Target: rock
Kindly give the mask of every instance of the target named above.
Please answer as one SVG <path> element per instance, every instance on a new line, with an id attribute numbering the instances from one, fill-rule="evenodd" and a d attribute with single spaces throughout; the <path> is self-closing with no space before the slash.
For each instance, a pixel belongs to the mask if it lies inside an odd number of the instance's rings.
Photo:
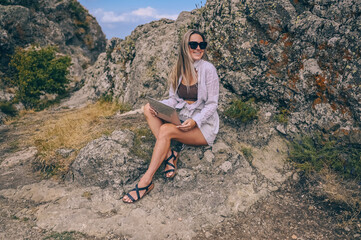
<path id="1" fill-rule="evenodd" d="M 7 157 L 1 162 L 0 167 L 0 168 L 5 169 L 11 168 L 23 163 L 24 162 L 33 160 L 37 152 L 37 149 L 34 147 L 30 147 L 30 148 L 22 150 L 23 151 L 16 152 Z"/>
<path id="2" fill-rule="evenodd" d="M 7 73 L 9 60 L 16 47 L 26 47 L 30 44 L 39 44 L 40 46 L 51 45 L 55 45 L 59 47 L 60 52 L 70 55 L 72 59 L 71 75 L 79 77 L 83 72 L 83 68 L 90 64 L 94 63 L 99 54 L 105 51 L 106 41 L 105 36 L 95 18 L 89 14 L 87 10 L 81 6 L 78 2 L 73 0 L 55 1 L 51 0 L 35 1 L 25 1 L 15 0 L 13 1 L 2 1 L 0 4 L 0 49 L 1 53 L 0 60 L 0 77 L 2 72 Z"/>
<path id="3" fill-rule="evenodd" d="M 3 124 L 6 119 L 7 115 L 0 111 L 0 125 Z"/>
<path id="4" fill-rule="evenodd" d="M 293 174 L 287 170 L 286 164 L 288 147 L 285 141 L 279 137 L 274 136 L 270 141 L 268 145 L 261 148 L 253 148 L 252 151 L 253 160 L 252 161 L 252 166 L 253 166 L 272 183 L 275 184 L 283 182 L 289 177 Z"/>
<path id="5" fill-rule="evenodd" d="M 133 143 L 134 134 L 130 131 L 114 131 L 111 136 L 97 139 L 87 144 L 79 153 L 77 157 L 70 167 L 70 170 L 67 179 L 85 186 L 99 186 L 103 188 L 110 187 L 117 189 L 130 182 L 133 183 L 146 168 L 144 161 L 134 156 L 130 153 Z"/>
<path id="6" fill-rule="evenodd" d="M 80 104 L 89 100 L 96 100 L 101 96 L 108 93 L 112 93 L 114 99 L 123 102 L 134 104 L 136 108 L 144 105 L 145 101 L 144 96 L 150 96 L 157 99 L 165 98 L 168 94 L 168 89 L 167 79 L 172 65 L 175 60 L 176 46 L 178 38 L 176 26 L 179 28 L 183 26 L 180 21 L 185 21 L 182 16 L 186 15 L 190 17 L 190 13 L 183 12 L 177 21 L 165 19 L 138 26 L 131 34 L 124 39 L 113 38 L 108 41 L 106 53 L 101 54 L 96 62 L 93 66 L 86 70 L 82 78 L 85 83 L 83 87 L 71 97 L 69 101 L 63 104 L 66 106 L 75 106 Z"/>
<path id="7" fill-rule="evenodd" d="M 227 151 L 229 148 L 230 147 L 223 142 L 219 141 L 219 142 L 217 141 L 212 147 L 212 152 L 215 153 L 220 153 L 218 152 L 222 153 L 227 152 Z"/>
<path id="8" fill-rule="evenodd" d="M 296 182 L 298 182 L 300 178 L 299 174 L 296 172 L 292 175 L 292 179 Z"/>
<path id="9" fill-rule="evenodd" d="M 215 157 L 213 153 L 211 152 L 213 151 L 208 150 L 204 153 L 204 157 L 203 157 L 207 162 L 211 163 L 213 162 Z"/>
<path id="10" fill-rule="evenodd" d="M 226 173 L 230 170 L 232 169 L 232 163 L 228 161 L 226 161 L 219 167 Z"/>
<path id="11" fill-rule="evenodd" d="M 295 128 L 281 132 L 285 134 L 293 134 L 298 132 L 295 127 L 305 133 L 311 129 L 328 129 L 333 132 L 333 128 L 326 128 L 336 121 L 341 127 L 355 125 L 355 119 L 361 119 L 360 94 L 358 90 L 360 70 L 359 51 L 361 47 L 360 41 L 351 40 L 361 38 L 358 29 L 359 18 L 355 15 L 347 15 L 352 10 L 359 13 L 361 10 L 359 1 L 353 0 L 349 1 L 333 2 L 326 5 L 319 2 L 312 2 L 312 7 L 307 2 L 281 1 L 276 2 L 267 0 L 249 1 L 229 1 L 213 0 L 206 3 L 204 10 L 207 14 L 197 15 L 196 20 L 202 31 L 206 31 L 210 44 L 208 54 L 218 70 L 223 84 L 230 92 L 243 97 L 253 97 L 261 101 L 273 103 L 273 107 L 290 109 L 289 122 L 294 122 Z M 328 111 L 318 112 L 321 104 L 328 104 Z M 348 96 L 342 100 L 339 95 Z M 302 123 L 305 119 L 309 119 L 306 124 Z M 341 49 L 347 49 L 345 54 Z M 345 27 L 344 22 L 349 23 Z M 233 44 L 237 42 L 243 44 Z"/>
<path id="12" fill-rule="evenodd" d="M 286 132 L 283 125 L 277 125 L 276 129 L 281 133 L 285 135 L 286 135 Z"/>
<path id="13" fill-rule="evenodd" d="M 70 154 L 74 152 L 74 149 L 59 149 L 55 151 L 57 152 L 57 153 L 63 157 L 66 158 L 70 156 Z"/>

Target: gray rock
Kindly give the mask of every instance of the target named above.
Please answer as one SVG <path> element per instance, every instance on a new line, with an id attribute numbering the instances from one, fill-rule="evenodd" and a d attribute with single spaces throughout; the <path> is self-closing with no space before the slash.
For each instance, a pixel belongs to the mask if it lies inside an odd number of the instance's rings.
<path id="1" fill-rule="evenodd" d="M 74 149 L 58 149 L 56 152 L 63 157 L 66 158 L 70 156 L 70 154 L 74 152 Z"/>
<path id="2" fill-rule="evenodd" d="M 215 157 L 213 153 L 211 152 L 213 151 L 207 150 L 204 154 L 204 158 L 207 162 L 211 163 L 213 162 Z"/>
<path id="3" fill-rule="evenodd" d="M 0 111 L 0 125 L 3 124 L 7 116 L 7 115 Z"/>
<path id="4" fill-rule="evenodd" d="M 222 170 L 226 173 L 230 170 L 232 169 L 232 163 L 228 161 L 226 161 L 220 166 L 221 170 Z"/>
<path id="5" fill-rule="evenodd" d="M 276 129 L 281 133 L 283 134 L 287 134 L 286 133 L 285 129 L 283 125 L 277 125 Z"/>
<path id="6" fill-rule="evenodd" d="M 77 157 L 71 166 L 67 179 L 76 183 L 86 186 L 99 186 L 103 188 L 110 187 L 117 189 L 130 182 L 133 183 L 146 168 L 144 161 L 130 154 L 130 150 L 133 144 L 134 133 L 128 131 L 116 131 L 110 136 L 97 139 L 87 144 L 79 153 Z"/>

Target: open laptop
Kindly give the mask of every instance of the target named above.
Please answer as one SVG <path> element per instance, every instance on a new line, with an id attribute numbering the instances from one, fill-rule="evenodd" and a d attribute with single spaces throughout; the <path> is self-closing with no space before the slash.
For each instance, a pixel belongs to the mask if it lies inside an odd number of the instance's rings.
<path id="1" fill-rule="evenodd" d="M 158 117 L 168 122 L 172 123 L 176 125 L 181 125 L 181 121 L 180 120 L 177 112 L 176 109 L 166 105 L 152 98 L 148 97 L 146 97 L 151 107 L 158 113 L 157 116 Z"/>

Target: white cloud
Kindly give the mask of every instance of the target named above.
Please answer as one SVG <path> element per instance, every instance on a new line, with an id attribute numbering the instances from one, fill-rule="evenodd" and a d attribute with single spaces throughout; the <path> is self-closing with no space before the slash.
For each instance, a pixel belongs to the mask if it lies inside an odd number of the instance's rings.
<path id="1" fill-rule="evenodd" d="M 144 8 L 140 8 L 129 13 L 116 14 L 115 12 L 111 11 L 105 11 L 102 9 L 96 9 L 93 13 L 98 20 L 104 23 L 130 22 L 135 22 L 144 19 L 152 19 L 152 20 L 164 18 L 173 19 L 173 20 L 177 19 L 178 15 L 178 14 L 169 15 L 165 14 L 159 14 L 157 10 L 151 7 L 148 7 Z"/>
<path id="2" fill-rule="evenodd" d="M 148 7 L 144 8 L 140 8 L 134 11 L 133 10 L 131 14 L 136 16 L 145 17 L 155 17 L 157 15 L 157 11 L 153 8 L 151 7 Z"/>
<path id="3" fill-rule="evenodd" d="M 174 14 L 176 15 L 156 15 L 156 17 L 157 19 L 166 18 L 170 19 L 175 20 L 178 18 L 178 14 Z"/>
<path id="4" fill-rule="evenodd" d="M 110 11 L 111 12 L 104 12 L 102 17 L 101 20 L 103 22 L 108 23 L 123 22 L 127 21 L 127 18 L 125 14 L 120 15 L 116 15 L 114 12 Z"/>

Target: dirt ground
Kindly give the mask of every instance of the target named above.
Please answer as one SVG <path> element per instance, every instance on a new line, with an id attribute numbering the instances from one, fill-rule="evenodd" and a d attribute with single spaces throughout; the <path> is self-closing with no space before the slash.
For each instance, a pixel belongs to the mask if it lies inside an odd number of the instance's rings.
<path id="1" fill-rule="evenodd" d="M 196 239 L 250 239 L 254 240 L 263 239 L 306 239 L 313 240 L 317 239 L 321 240 L 342 239 L 361 239 L 361 222 L 360 213 L 350 214 L 352 209 L 342 204 L 337 204 L 324 197 L 315 196 L 313 189 L 315 182 L 303 177 L 297 181 L 290 180 L 286 182 L 280 190 L 272 193 L 265 199 L 257 203 L 244 213 L 226 221 L 216 228 L 203 230 Z M 352 220 L 350 215 L 354 217 Z"/>
<path id="2" fill-rule="evenodd" d="M 361 220 L 359 215 L 354 219 L 349 219 L 348 214 L 350 210 L 346 206 L 342 206 L 331 202 L 326 199 L 317 197 L 307 189 L 312 186 L 308 185 L 307 180 L 303 179 L 296 182 L 292 180 L 287 182 L 280 190 L 272 193 L 265 199 L 257 203 L 244 213 L 228 219 L 218 226 L 211 229 L 202 229 L 194 239 L 252 239 L 256 240 L 261 239 L 350 239 L 361 239 Z M 68 232 L 58 233 L 41 229 L 36 226 L 36 219 L 32 218 L 19 219 L 15 215 L 24 208 L 30 208 L 34 207 L 34 203 L 28 201 L 22 202 L 13 202 L 0 196 L 0 232 L 17 239 L 99 239 L 79 232 Z M 120 236 L 109 236 L 105 239 L 126 239 L 126 237 Z"/>

